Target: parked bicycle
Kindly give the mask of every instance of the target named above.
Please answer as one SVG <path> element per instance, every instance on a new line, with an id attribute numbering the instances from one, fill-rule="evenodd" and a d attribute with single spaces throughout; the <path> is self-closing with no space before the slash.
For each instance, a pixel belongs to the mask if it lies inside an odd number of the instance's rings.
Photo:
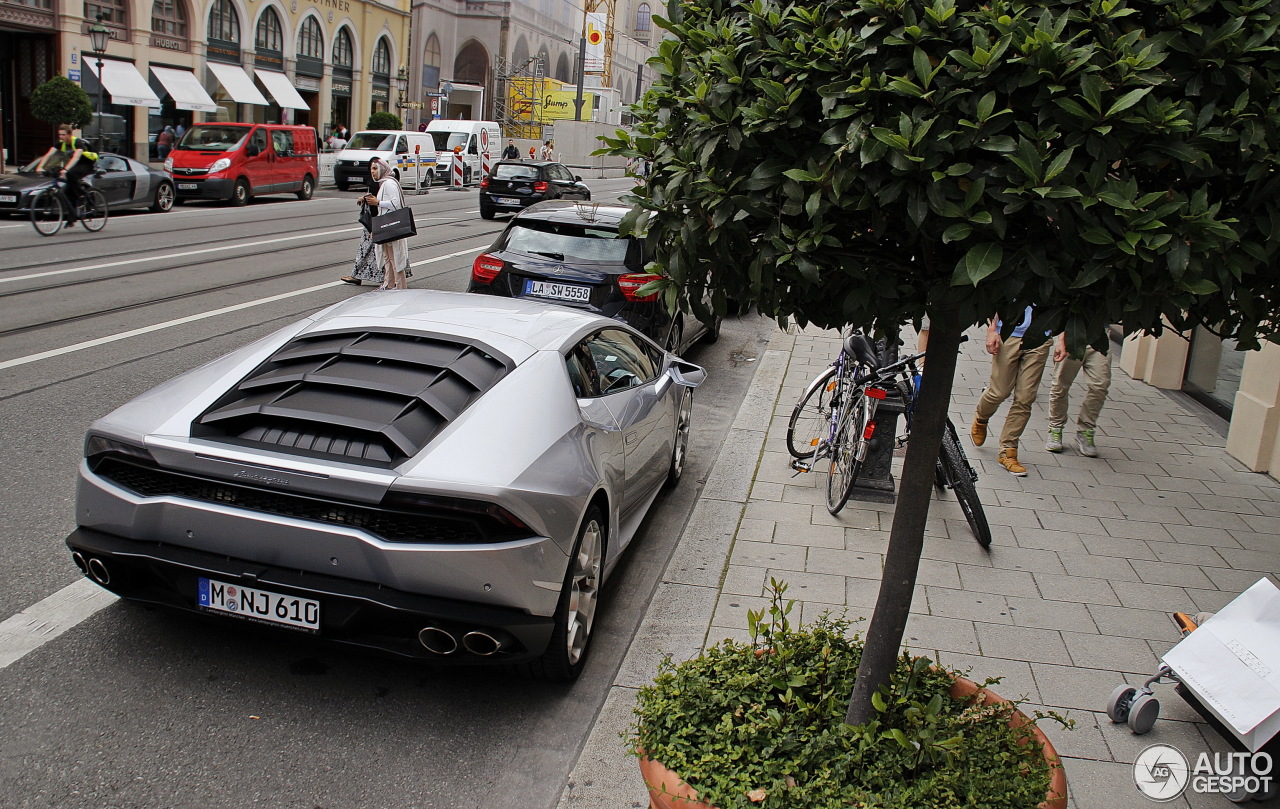
<path id="1" fill-rule="evenodd" d="M 834 516 L 846 505 L 865 461 L 876 430 L 878 404 L 892 394 L 904 403 L 905 433 L 894 438 L 896 447 L 908 443 L 915 405 L 918 399 L 920 374 L 917 362 L 926 355 L 919 353 L 882 367 L 867 336 L 855 332 L 847 336 L 836 360 L 806 388 L 791 414 L 786 437 L 793 470 L 810 473 L 821 460 L 828 460 L 827 487 L 827 508 Z M 979 544 L 989 548 L 992 535 L 976 491 L 977 474 L 964 453 L 953 423 L 948 417 L 935 469 L 935 483 L 939 489 L 952 489 Z"/>
<path id="2" fill-rule="evenodd" d="M 30 215 L 33 226 L 41 235 L 52 236 L 59 232 L 67 222 L 73 204 L 68 195 L 66 180 L 58 176 L 57 172 L 45 172 L 53 179 L 53 184 L 35 195 L 31 202 Z M 87 231 L 98 232 L 104 228 L 109 214 L 109 209 L 104 194 L 97 189 L 82 185 L 83 197 L 75 208 L 77 218 Z"/>

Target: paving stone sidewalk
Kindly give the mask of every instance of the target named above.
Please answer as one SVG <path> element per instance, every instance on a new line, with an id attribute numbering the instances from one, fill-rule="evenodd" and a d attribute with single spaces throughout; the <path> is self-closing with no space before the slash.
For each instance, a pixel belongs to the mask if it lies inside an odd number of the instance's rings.
<path id="1" fill-rule="evenodd" d="M 989 553 L 978 546 L 953 496 L 945 492 L 933 501 L 906 642 L 914 650 L 981 677 L 1003 676 L 998 693 L 1075 719 L 1073 731 L 1044 726 L 1065 762 L 1072 806 L 1078 809 L 1144 809 L 1155 805 L 1135 790 L 1131 763 L 1149 743 L 1171 743 L 1187 754 L 1230 749 L 1168 686 L 1160 688 L 1161 717 L 1149 735 L 1137 736 L 1106 718 L 1105 703 L 1120 682 L 1140 685 L 1179 638 L 1168 613 L 1218 609 L 1260 578 L 1280 572 L 1280 485 L 1265 475 L 1250 472 L 1224 452 L 1224 424 L 1185 399 L 1131 379 L 1115 365 L 1112 387 L 1098 423 L 1098 458 L 1044 452 L 1051 363 L 1019 451 L 1029 475 L 1016 479 L 995 463 L 1007 402 L 992 420 L 993 436 L 978 449 L 966 437 L 973 409 L 989 375 L 989 361 L 979 339 L 963 344 L 950 411 L 980 477 L 978 488 L 994 537 Z M 680 660 L 725 637 L 746 638 L 745 611 L 768 604 L 762 593 L 770 577 L 787 580 L 802 620 L 830 609 L 869 619 L 876 598 L 893 506 L 853 501 L 835 518 L 824 508 L 824 475 L 792 477 L 785 445 L 786 420 L 802 389 L 839 351 L 838 334 L 814 329 L 775 333 L 660 586 L 559 803 L 560 809 L 647 807 L 644 785 L 623 741 L 636 689 L 651 679 L 664 652 Z M 1188 795 L 1165 806 L 1226 806 L 1226 798 Z M 1084 392 L 1081 379 L 1073 390 L 1071 418 Z"/>

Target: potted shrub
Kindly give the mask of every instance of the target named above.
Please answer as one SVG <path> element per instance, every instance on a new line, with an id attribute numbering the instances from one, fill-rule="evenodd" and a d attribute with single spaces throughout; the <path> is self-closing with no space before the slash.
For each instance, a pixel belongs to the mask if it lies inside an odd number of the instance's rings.
<path id="1" fill-rule="evenodd" d="M 961 806 L 1063 809 L 1066 805 L 1066 777 L 1050 742 L 1034 724 L 1038 718 L 1072 724 L 1056 714 L 1024 715 L 1017 706 L 985 690 L 995 679 L 977 685 L 925 658 L 902 655 L 889 687 L 875 694 L 876 717 L 858 728 L 845 723 L 845 712 L 863 647 L 845 618 L 826 614 L 807 626 L 793 628 L 787 617 L 795 602 L 784 598 L 786 584 L 771 580 L 769 611 L 747 612 L 752 642 L 722 641 L 687 662 L 663 661 L 656 679 L 638 693 L 632 739 L 655 809 L 774 809 L 833 809 L 848 807 L 923 809 Z"/>

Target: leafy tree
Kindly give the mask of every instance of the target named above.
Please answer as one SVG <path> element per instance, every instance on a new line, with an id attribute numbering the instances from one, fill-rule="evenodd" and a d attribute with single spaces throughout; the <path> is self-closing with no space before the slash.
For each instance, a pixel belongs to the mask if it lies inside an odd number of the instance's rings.
<path id="1" fill-rule="evenodd" d="M 378 130 L 398 130 L 403 128 L 402 119 L 393 113 L 384 111 L 380 111 L 371 114 L 366 127 L 367 129 Z"/>
<path id="2" fill-rule="evenodd" d="M 983 4 L 936 0 L 673 0 L 653 68 L 660 78 L 636 108 L 638 126 L 608 141 L 608 152 L 653 161 L 625 227 L 645 225 L 668 302 L 709 317 L 700 300 L 707 289 L 720 313 L 728 297 L 753 302 L 768 316 L 833 328 L 855 325 L 886 336 L 927 314 L 931 318 L 930 359 L 905 464 L 880 593 L 847 719 L 857 725 L 875 716 L 870 697 L 888 678 L 900 645 L 918 567 L 936 458 L 962 330 L 1000 312 L 1011 328 L 1028 302 L 1038 307 L 1028 335 L 1065 329 L 1072 353 L 1079 355 L 1088 342 L 1105 351 L 1104 326 L 1118 322 L 1131 331 L 1203 325 L 1250 348 L 1276 336 L 1280 289 L 1273 266 L 1280 230 L 1276 170 L 1280 123 L 1276 37 L 1280 6 L 1276 0 L 985 0 Z"/>
<path id="3" fill-rule="evenodd" d="M 64 76 L 58 75 L 50 79 L 32 92 L 30 102 L 31 113 L 36 118 L 54 125 L 68 124 L 79 129 L 93 120 L 93 107 L 87 94 L 79 85 Z"/>

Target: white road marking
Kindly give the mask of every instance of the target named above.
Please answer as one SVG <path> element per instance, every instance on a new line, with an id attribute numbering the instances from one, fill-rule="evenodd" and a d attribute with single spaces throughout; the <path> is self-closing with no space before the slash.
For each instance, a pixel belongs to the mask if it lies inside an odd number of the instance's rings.
<path id="1" fill-rule="evenodd" d="M 157 261 L 252 247 L 300 239 L 308 239 L 360 230 L 360 226 L 327 231 L 316 231 L 254 242 L 239 243 L 183 252 L 129 259 L 93 265 L 34 273 L 26 275 L 0 278 L 0 283 L 6 283 L 72 273 L 83 272 L 119 266 Z"/>
<path id="2" fill-rule="evenodd" d="M 343 281 L 333 281 L 327 283 L 229 306 L 115 334 L 0 362 L 1 370 L 63 355 L 197 321 L 343 285 Z M 412 263 L 411 266 L 419 266 L 482 251 L 488 248 L 482 247 L 461 251 Z"/>
<path id="3" fill-rule="evenodd" d="M 0 669 L 5 668 L 46 643 L 62 634 L 118 600 L 118 596 L 83 578 L 0 623 Z"/>

